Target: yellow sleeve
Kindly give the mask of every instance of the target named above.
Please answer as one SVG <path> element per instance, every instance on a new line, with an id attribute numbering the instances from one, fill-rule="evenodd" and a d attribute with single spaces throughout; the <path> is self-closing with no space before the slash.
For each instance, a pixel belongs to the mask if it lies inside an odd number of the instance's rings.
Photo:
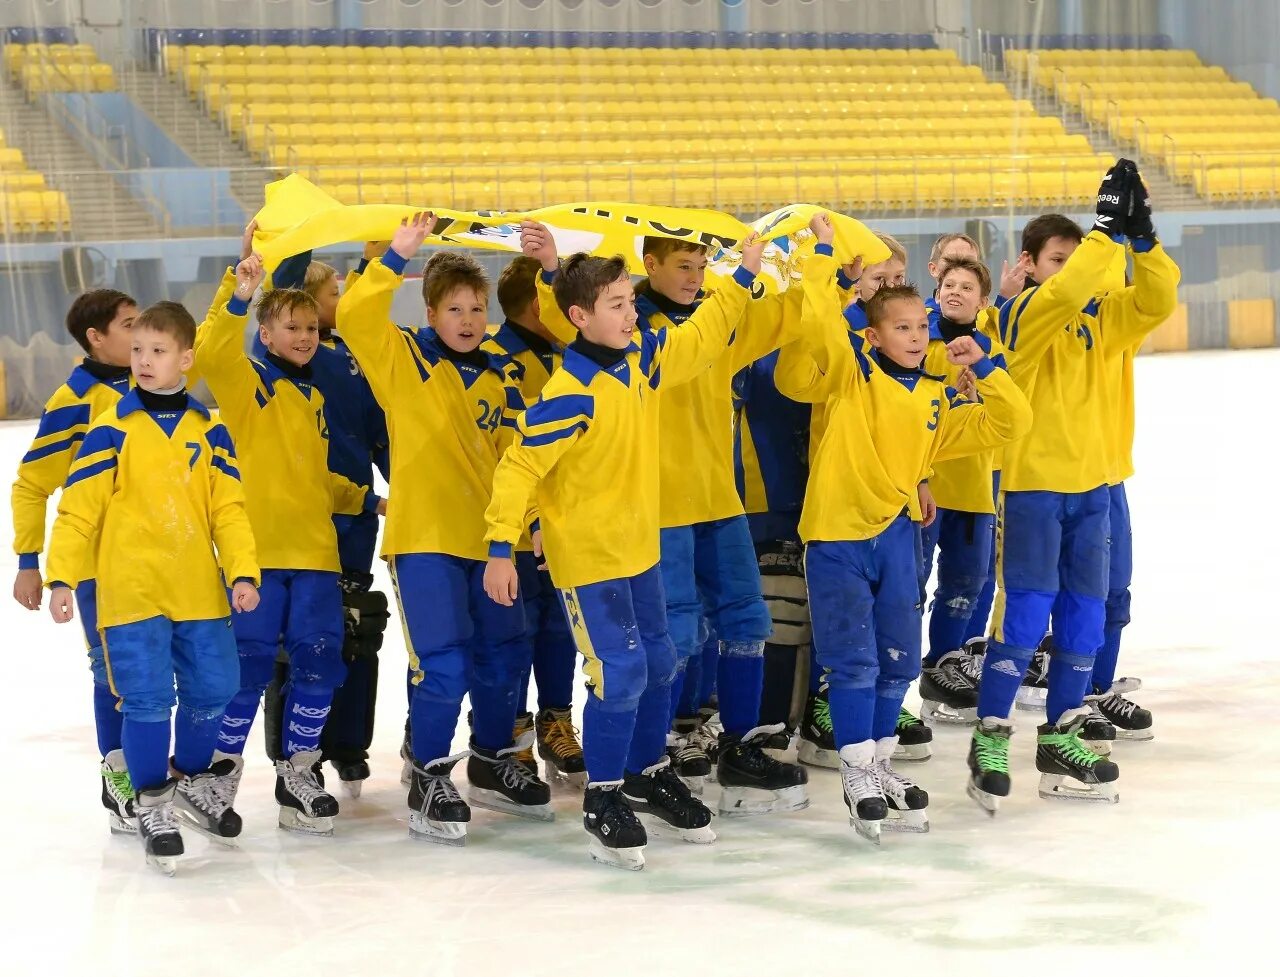
<path id="1" fill-rule="evenodd" d="M 1133 285 L 1108 294 L 1101 300 L 1097 320 L 1105 352 L 1113 354 L 1139 347 L 1149 334 L 1171 316 L 1177 307 L 1177 290 L 1180 279 L 1180 270 L 1158 242 L 1149 252 L 1133 254 Z"/>
<path id="2" fill-rule="evenodd" d="M 654 369 L 662 369 L 660 383 L 669 387 L 690 381 L 705 371 L 723 354 L 733 332 L 742 322 L 755 276 L 739 266 L 733 276 L 733 281 L 718 289 L 705 299 L 688 319 L 679 326 L 657 330 L 658 348 L 654 356 Z"/>
<path id="3" fill-rule="evenodd" d="M 333 510 L 335 514 L 356 515 L 365 511 L 366 503 L 376 504 L 376 495 L 371 499 L 372 490 L 368 487 L 359 485 L 351 481 L 341 474 L 332 471 L 329 473 L 333 499 Z"/>
<path id="4" fill-rule="evenodd" d="M 39 569 L 35 556 L 44 549 L 48 500 L 65 482 L 74 459 L 92 420 L 90 404 L 77 400 L 66 388 L 61 388 L 46 405 L 30 448 L 21 460 L 11 494 L 14 535 L 14 551 L 20 556 L 20 569 Z"/>
<path id="5" fill-rule="evenodd" d="M 788 291 L 780 292 L 751 297 L 747 303 L 744 323 L 738 330 L 730 350 L 732 369 L 735 374 L 783 345 L 798 334 L 798 315 L 788 318 Z"/>
<path id="6" fill-rule="evenodd" d="M 1102 231 L 1091 231 L 1062 268 L 1045 283 L 1026 290 L 1003 306 L 999 315 L 999 338 L 1007 351 L 1011 363 L 1036 361 L 1046 352 L 1068 321 L 1083 309 L 1093 298 L 1109 267 L 1118 245 Z"/>
<path id="7" fill-rule="evenodd" d="M 589 427 L 594 414 L 594 398 L 588 394 L 570 394 L 546 397 L 542 398 L 519 416 L 514 441 L 502 456 L 495 471 L 491 501 L 485 515 L 490 556 L 509 557 L 528 527 L 526 522 L 533 508 L 531 502 L 537 485 Z"/>
<path id="8" fill-rule="evenodd" d="M 578 337 L 578 330 L 567 318 L 556 302 L 552 286 L 554 274 L 549 275 L 544 271 L 540 271 L 536 279 L 537 294 L 539 301 L 539 319 L 556 340 L 566 347 Z"/>
<path id="9" fill-rule="evenodd" d="M 255 541 L 245 508 L 243 491 L 233 443 L 227 430 L 222 424 L 213 424 L 206 433 L 212 452 L 210 463 L 210 529 L 213 542 L 228 585 L 242 579 L 251 580 L 256 586 L 260 584 L 260 572 L 257 561 Z"/>
<path id="10" fill-rule="evenodd" d="M 775 371 L 775 383 L 782 394 L 801 403 L 822 403 L 835 393 L 847 389 L 855 374 L 855 355 L 843 317 L 840 292 L 834 274 L 838 266 L 833 256 L 817 253 L 806 260 L 801 287 L 795 290 L 800 293 L 800 339 L 782 348 Z"/>
<path id="11" fill-rule="evenodd" d="M 513 369 L 509 367 L 504 377 L 504 408 L 499 428 L 497 445 L 499 456 L 506 452 L 515 442 L 519 428 L 519 421 L 525 410 L 525 402 L 520 386 Z"/>
<path id="12" fill-rule="evenodd" d="M 224 273 L 204 320 L 197 328 L 197 345 L 198 347 L 201 335 L 208 327 L 215 314 L 225 306 L 232 298 L 236 284 L 235 271 L 234 267 L 228 267 Z M 197 361 L 186 375 L 189 388 L 194 387 L 197 382 L 204 378 L 201 365 L 197 356 Z"/>
<path id="13" fill-rule="evenodd" d="M 976 403 L 957 398 L 946 404 L 940 422 L 939 443 L 934 463 L 969 455 L 1014 441 L 1030 431 L 1033 417 L 1030 405 L 1022 391 L 1005 370 L 997 368 L 987 359 L 975 365 L 975 373 L 987 372 L 976 382 L 982 403 Z"/>
<path id="14" fill-rule="evenodd" d="M 229 300 L 212 307 L 197 332 L 195 346 L 195 361 L 203 378 L 216 399 L 220 415 L 237 430 L 237 436 L 243 436 L 244 426 L 256 415 L 252 410 L 259 387 L 259 379 L 245 351 L 245 329 L 248 319 L 248 303 L 233 296 Z"/>
<path id="15" fill-rule="evenodd" d="M 413 359 L 424 373 L 430 374 L 432 365 L 424 359 L 414 358 L 406 345 L 406 338 L 390 316 L 394 295 L 402 281 L 402 272 L 406 262 L 392 251 L 385 257 L 369 264 L 365 272 L 341 296 L 336 313 L 336 329 L 357 361 L 379 403 L 385 408 L 390 402 L 390 395 L 400 371 L 409 364 L 405 358 Z M 387 265 L 388 255 L 396 268 Z"/>
<path id="16" fill-rule="evenodd" d="M 117 429 L 105 424 L 91 427 L 72 465 L 65 485 L 51 536 L 46 576 L 47 586 L 60 583 L 73 588 L 80 583 L 79 573 L 83 567 L 92 565 L 91 549 L 104 521 L 106 510 L 114 491 L 119 452 L 124 435 Z"/>

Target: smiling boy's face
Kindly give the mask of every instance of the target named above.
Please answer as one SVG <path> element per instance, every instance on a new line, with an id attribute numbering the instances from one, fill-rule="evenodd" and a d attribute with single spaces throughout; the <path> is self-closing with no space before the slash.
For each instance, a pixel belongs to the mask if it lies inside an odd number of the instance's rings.
<path id="1" fill-rule="evenodd" d="M 487 323 L 487 296 L 479 294 L 469 286 L 460 286 L 442 297 L 436 306 L 427 306 L 427 321 L 444 343 L 456 352 L 470 352 L 478 348 L 485 338 Z"/>
<path id="2" fill-rule="evenodd" d="M 301 306 L 285 310 L 274 320 L 260 324 L 260 338 L 268 351 L 299 367 L 306 366 L 314 356 L 319 343 L 319 327 L 317 314 L 313 308 Z"/>

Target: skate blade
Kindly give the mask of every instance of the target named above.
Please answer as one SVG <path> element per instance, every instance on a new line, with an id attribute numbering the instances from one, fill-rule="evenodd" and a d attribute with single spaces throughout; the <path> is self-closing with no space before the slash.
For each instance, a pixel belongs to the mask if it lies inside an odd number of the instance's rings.
<path id="1" fill-rule="evenodd" d="M 1043 774 L 1039 787 L 1039 796 L 1046 799 L 1067 799 L 1115 804 L 1119 802 L 1118 790 L 1115 784 L 1084 784 L 1062 775 Z"/>
<path id="2" fill-rule="evenodd" d="M 1047 689 L 1035 687 L 1021 686 L 1016 694 L 1015 703 L 1017 708 L 1027 711 L 1035 711 L 1044 709 L 1047 696 Z"/>
<path id="3" fill-rule="evenodd" d="M 679 778 L 692 794 L 699 797 L 703 795 L 708 778 L 707 776 L 687 777 L 680 776 Z"/>
<path id="4" fill-rule="evenodd" d="M 341 781 L 341 789 L 346 796 L 352 799 L 359 799 L 362 793 L 363 783 L 362 779 L 352 781 Z"/>
<path id="5" fill-rule="evenodd" d="M 467 838 L 467 822 L 443 822 L 430 819 L 418 812 L 411 812 L 409 818 L 409 833 L 411 838 L 418 841 L 454 847 L 465 846 Z"/>
<path id="6" fill-rule="evenodd" d="M 921 762 L 929 760 L 932 755 L 930 743 L 900 745 L 895 749 L 892 759 L 914 762 Z"/>
<path id="7" fill-rule="evenodd" d="M 585 771 L 579 772 L 563 772 L 550 761 L 544 761 L 544 781 L 550 785 L 558 785 L 576 790 L 583 790 L 587 781 L 587 775 Z"/>
<path id="8" fill-rule="evenodd" d="M 882 822 L 878 820 L 865 820 L 850 816 L 849 822 L 858 836 L 878 846 L 881 844 L 881 832 Z"/>
<path id="9" fill-rule="evenodd" d="M 400 777 L 400 783 L 406 787 L 411 786 L 412 782 L 413 766 L 411 761 L 405 760 L 402 766 Z"/>
<path id="10" fill-rule="evenodd" d="M 806 785 L 802 784 L 776 791 L 747 787 L 722 787 L 718 813 L 727 817 L 739 817 L 778 813 L 788 813 L 806 809 L 810 804 Z"/>
<path id="11" fill-rule="evenodd" d="M 967 795 L 978 804 L 988 816 L 994 818 L 998 811 L 1002 797 L 983 791 L 970 782 L 967 787 Z"/>
<path id="12" fill-rule="evenodd" d="M 928 817 L 926 810 L 906 811 L 897 811 L 891 807 L 887 818 L 881 823 L 883 831 L 921 834 L 929 832 L 930 828 Z"/>
<path id="13" fill-rule="evenodd" d="M 1152 728 L 1137 730 L 1123 730 L 1117 727 L 1117 740 L 1123 740 L 1133 742 L 1147 742 L 1154 739 L 1154 733 Z"/>
<path id="14" fill-rule="evenodd" d="M 108 812 L 109 816 L 109 829 L 112 834 L 137 836 L 137 823 L 136 818 L 125 818 L 113 812 Z"/>
<path id="15" fill-rule="evenodd" d="M 295 809 L 281 807 L 278 819 L 278 827 L 284 830 L 300 834 L 319 837 L 331 837 L 334 833 L 334 817 L 310 817 Z"/>
<path id="16" fill-rule="evenodd" d="M 468 801 L 472 806 L 542 822 L 551 822 L 555 820 L 555 813 L 548 804 L 540 805 L 522 805 L 514 803 L 499 792 L 479 788 L 471 787 L 468 793 Z"/>
<path id="17" fill-rule="evenodd" d="M 162 856 L 149 854 L 145 857 L 147 865 L 157 870 L 167 877 L 174 877 L 176 871 L 178 856 Z"/>
<path id="18" fill-rule="evenodd" d="M 644 846 L 613 849 L 605 847 L 599 840 L 592 836 L 589 843 L 589 854 L 593 861 L 612 867 L 633 871 L 640 871 L 645 867 Z"/>
<path id="19" fill-rule="evenodd" d="M 646 828 L 647 835 L 682 841 L 686 843 L 702 845 L 713 844 L 717 839 L 717 835 L 710 825 L 691 829 L 683 829 L 664 820 L 658 815 L 648 812 L 636 812 Z"/>
<path id="20" fill-rule="evenodd" d="M 838 751 L 824 749 L 808 741 L 801 739 L 797 752 L 797 759 L 801 764 L 828 769 L 839 769 L 840 765 Z"/>
<path id="21" fill-rule="evenodd" d="M 977 721 L 977 708 L 956 709 L 934 700 L 924 700 L 920 719 L 929 724 L 936 723 L 950 725 L 974 725 Z"/>

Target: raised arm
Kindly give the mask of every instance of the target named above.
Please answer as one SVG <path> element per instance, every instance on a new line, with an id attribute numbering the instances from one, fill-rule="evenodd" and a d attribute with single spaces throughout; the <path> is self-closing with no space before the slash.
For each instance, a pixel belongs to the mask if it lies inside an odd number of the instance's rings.
<path id="1" fill-rule="evenodd" d="M 248 316 L 249 302 L 264 276 L 261 258 L 252 254 L 238 264 L 232 276 L 234 285 L 230 298 L 211 307 L 204 321 L 197 330 L 195 345 L 195 365 L 217 401 L 220 412 L 230 424 L 238 430 L 254 416 L 250 409 L 255 402 L 254 395 L 258 389 L 258 377 L 245 351 L 244 339 Z"/>
<path id="2" fill-rule="evenodd" d="M 542 272 L 538 275 L 536 285 L 540 311 L 539 317 L 543 324 L 556 340 L 566 346 L 578 337 L 577 330 L 564 314 L 556 302 L 552 288 L 552 283 L 559 267 L 559 260 L 553 237 L 545 225 L 534 221 L 522 221 L 520 227 L 522 252 L 526 255 L 538 259 L 542 266 Z"/>

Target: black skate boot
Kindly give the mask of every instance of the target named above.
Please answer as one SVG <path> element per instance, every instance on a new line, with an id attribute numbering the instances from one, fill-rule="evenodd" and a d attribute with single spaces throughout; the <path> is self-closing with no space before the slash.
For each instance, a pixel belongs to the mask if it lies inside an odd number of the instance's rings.
<path id="1" fill-rule="evenodd" d="M 527 711 L 517 714 L 513 728 L 512 742 L 518 744 L 525 742 L 524 747 L 517 752 L 516 758 L 531 773 L 536 776 L 538 772 L 538 765 L 534 755 L 533 746 L 534 736 L 529 736 L 527 740 L 523 739 L 525 735 L 534 733 L 534 718 L 532 713 Z"/>
<path id="2" fill-rule="evenodd" d="M 1117 729 L 1106 718 L 1096 712 L 1091 712 L 1082 725 L 1079 736 L 1082 743 L 1093 752 L 1100 756 L 1109 756 L 1112 750 L 1112 744 L 1117 736 Z"/>
<path id="3" fill-rule="evenodd" d="M 693 793 L 701 794 L 712 769 L 712 763 L 703 744 L 703 737 L 698 734 L 703 723 L 700 717 L 676 717 L 672 730 L 667 735 L 667 753 L 671 761 L 674 772 Z"/>
<path id="4" fill-rule="evenodd" d="M 353 799 L 359 798 L 362 792 L 363 782 L 370 777 L 371 772 L 367 759 L 348 759 L 339 757 L 328 760 L 339 777 L 340 787 L 346 795 Z"/>
<path id="5" fill-rule="evenodd" d="M 925 761 L 931 757 L 932 730 L 919 719 L 902 707 L 895 727 L 896 748 L 892 759 L 910 761 Z"/>
<path id="6" fill-rule="evenodd" d="M 1127 698 L 1123 693 L 1135 691 L 1141 688 L 1141 680 L 1134 678 L 1120 678 L 1108 689 L 1087 697 L 1085 701 L 1090 705 L 1095 714 L 1104 718 L 1114 726 L 1117 740 L 1147 741 L 1154 738 L 1152 713 Z"/>
<path id="7" fill-rule="evenodd" d="M 443 845 L 462 846 L 466 842 L 467 825 L 471 816 L 470 808 L 461 797 L 451 779 L 452 768 L 467 754 L 458 754 L 421 764 L 411 761 L 411 781 L 408 797 L 410 837 Z"/>
<path id="8" fill-rule="evenodd" d="M 933 665 L 922 669 L 920 680 L 920 693 L 923 701 L 921 716 L 925 721 L 960 725 L 975 723 L 980 673 L 979 659 L 963 650 L 955 650 L 946 653 Z"/>
<path id="9" fill-rule="evenodd" d="M 174 804 L 175 814 L 185 823 L 223 844 L 232 844 L 234 839 L 240 835 L 242 828 L 242 819 L 232 806 L 243 766 L 242 757 L 226 755 L 212 764 L 207 771 L 191 776 L 172 771 L 178 777 Z"/>
<path id="10" fill-rule="evenodd" d="M 173 809 L 176 784 L 170 779 L 162 786 L 139 791 L 136 795 L 136 806 L 139 837 L 143 844 L 147 863 L 170 877 L 175 874 L 177 858 L 184 853 L 184 845 Z"/>
<path id="11" fill-rule="evenodd" d="M 712 817 L 710 810 L 699 800 L 693 796 L 681 778 L 677 776 L 668 757 L 663 757 L 659 762 L 638 774 L 626 773 L 623 784 L 623 795 L 634 812 L 649 817 L 648 825 L 656 834 L 672 833 L 683 841 L 696 844 L 709 844 L 717 839 L 710 825 Z"/>
<path id="12" fill-rule="evenodd" d="M 1007 720 L 991 717 L 980 720 L 975 728 L 971 739 L 968 762 L 971 775 L 967 788 L 968 795 L 992 817 L 999 809 L 1000 800 L 1009 794 L 1011 785 L 1008 763 L 1009 740 L 1012 732 L 1012 724 Z"/>
<path id="13" fill-rule="evenodd" d="M 538 752 L 544 762 L 547 783 L 551 783 L 554 777 L 576 788 L 584 787 L 586 780 L 585 761 L 577 730 L 573 725 L 569 708 L 549 708 L 539 712 L 536 721 Z"/>
<path id="14" fill-rule="evenodd" d="M 114 834 L 136 834 L 138 829 L 135 808 L 135 795 L 122 750 L 117 749 L 109 752 L 102 760 L 100 770 L 102 782 L 101 801 L 109 816 L 109 829 Z"/>
<path id="15" fill-rule="evenodd" d="M 876 760 L 876 742 L 869 740 L 864 742 L 844 746 L 839 752 L 843 794 L 849 813 L 850 823 L 861 837 L 878 845 L 883 821 L 888 815 L 888 805 L 882 785 L 880 768 Z"/>
<path id="16" fill-rule="evenodd" d="M 887 805 L 887 816 L 882 823 L 883 830 L 917 833 L 927 833 L 929 829 L 927 810 L 929 799 L 927 792 L 912 781 L 896 772 L 892 765 L 898 745 L 896 737 L 888 737 L 875 742 L 875 759 L 879 768 L 880 786 Z"/>
<path id="17" fill-rule="evenodd" d="M 647 843 L 647 833 L 623 796 L 621 782 L 588 783 L 583 800 L 584 826 L 590 836 L 589 853 L 593 860 L 611 866 L 636 871 L 644 868 L 644 850 Z"/>
<path id="18" fill-rule="evenodd" d="M 725 816 L 740 816 L 797 811 L 808 807 L 807 772 L 800 766 L 779 761 L 763 752 L 762 745 L 780 726 L 754 728 L 740 738 L 726 732 L 720 734 L 717 765 L 717 778 L 722 790 L 718 811 Z"/>
<path id="19" fill-rule="evenodd" d="M 332 836 L 334 829 L 334 820 L 339 813 L 339 802 L 324 789 L 322 775 L 319 771 L 319 750 L 296 753 L 287 760 L 276 760 L 276 778 L 275 796 L 280 808 L 278 823 L 281 828 L 299 833 L 318 836 Z"/>
<path id="20" fill-rule="evenodd" d="M 1042 776 L 1038 794 L 1045 798 L 1068 798 L 1116 803 L 1119 799 L 1116 783 L 1120 771 L 1116 764 L 1096 754 L 1080 741 L 1080 732 L 1090 712 L 1086 706 L 1063 713 L 1057 724 L 1045 724 L 1038 727 L 1036 765 Z"/>
<path id="21" fill-rule="evenodd" d="M 554 821 L 554 813 L 550 806 L 550 787 L 518 760 L 518 752 L 532 740 L 529 733 L 523 740 L 502 750 L 493 751 L 481 748 L 472 741 L 467 766 L 467 774 L 470 785 L 468 799 L 472 805 L 539 821 Z"/>
<path id="22" fill-rule="evenodd" d="M 412 753 L 409 728 L 407 721 L 399 753 L 402 761 L 400 781 L 402 785 L 407 787 L 411 785 L 413 779 L 414 763 Z"/>
<path id="23" fill-rule="evenodd" d="M 1030 711 L 1043 709 L 1048 691 L 1048 676 L 1052 643 L 1052 633 L 1046 635 L 1035 652 L 1016 696 L 1017 708 Z"/>
<path id="24" fill-rule="evenodd" d="M 834 739 L 833 725 L 831 721 L 827 690 L 823 689 L 820 693 L 808 698 L 799 731 L 798 759 L 801 764 L 839 770 L 840 762 Z"/>
<path id="25" fill-rule="evenodd" d="M 976 660 L 978 667 L 978 674 L 980 674 L 981 666 L 982 662 L 987 650 L 988 640 L 986 637 L 980 636 L 965 640 L 963 649 L 965 653 Z"/>

